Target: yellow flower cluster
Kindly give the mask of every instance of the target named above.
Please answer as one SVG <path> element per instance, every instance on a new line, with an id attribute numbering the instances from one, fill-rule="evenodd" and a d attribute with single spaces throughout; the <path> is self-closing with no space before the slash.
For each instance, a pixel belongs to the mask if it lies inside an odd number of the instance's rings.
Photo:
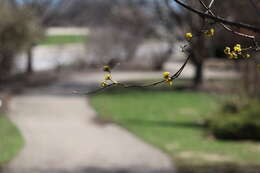
<path id="1" fill-rule="evenodd" d="M 171 79 L 170 72 L 163 72 L 163 78 L 165 79 L 165 83 L 166 81 L 169 85 L 170 86 L 174 85 L 173 84 L 172 77 Z"/>
<path id="2" fill-rule="evenodd" d="M 236 58 L 234 59 L 238 58 L 238 56 L 236 52 L 235 51 L 231 51 L 230 47 L 225 47 L 224 52 L 227 56 L 227 57 L 231 59 Z"/>
<path id="3" fill-rule="evenodd" d="M 107 65 L 103 67 L 103 71 L 107 72 L 109 73 L 105 75 L 104 80 L 105 81 L 102 81 L 100 85 L 103 87 L 105 87 L 109 85 L 109 81 L 110 81 L 114 84 L 118 83 L 112 79 L 111 71 L 109 65 L 108 67 Z"/>
<path id="4" fill-rule="evenodd" d="M 192 33 L 189 32 L 185 34 L 185 36 L 186 40 L 190 41 L 192 38 L 193 37 Z"/>
<path id="5" fill-rule="evenodd" d="M 214 35 L 215 33 L 215 29 L 213 28 L 210 29 L 204 32 L 205 35 L 209 37 L 215 36 Z"/>
<path id="6" fill-rule="evenodd" d="M 240 44 L 236 44 L 233 49 L 234 49 L 235 52 L 240 53 L 241 53 L 242 49 L 241 50 L 241 45 Z"/>
<path id="7" fill-rule="evenodd" d="M 251 57 L 250 54 L 242 54 L 243 49 L 242 49 L 240 44 L 236 44 L 233 48 L 233 49 L 232 51 L 230 47 L 225 47 L 224 52 L 227 56 L 229 59 L 236 59 L 240 57 L 238 56 L 241 56 L 245 58 L 249 58 Z"/>
<path id="8" fill-rule="evenodd" d="M 103 87 L 105 87 L 109 85 L 106 81 L 103 81 L 103 83 L 102 81 L 100 85 Z"/>

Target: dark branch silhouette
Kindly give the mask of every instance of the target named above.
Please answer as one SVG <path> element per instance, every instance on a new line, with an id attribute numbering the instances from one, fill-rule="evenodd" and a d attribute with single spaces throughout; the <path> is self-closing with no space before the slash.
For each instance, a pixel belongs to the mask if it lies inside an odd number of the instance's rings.
<path id="1" fill-rule="evenodd" d="M 202 18 L 206 18 L 214 20 L 215 22 L 219 22 L 227 25 L 245 29 L 250 30 L 256 33 L 260 33 L 260 28 L 258 28 L 254 26 L 247 24 L 239 22 L 230 21 L 224 18 L 218 16 L 214 16 L 210 14 L 205 13 L 190 6 L 178 0 L 172 0 L 175 2 L 186 9 L 202 17 Z"/>
<path id="2" fill-rule="evenodd" d="M 117 82 L 116 84 L 115 82 L 106 86 L 102 87 L 92 91 L 88 92 L 81 93 L 77 91 L 73 92 L 76 94 L 80 94 L 83 95 L 81 94 L 87 95 L 94 94 L 106 89 L 111 88 L 109 87 L 116 86 L 126 88 L 143 88 L 155 86 L 159 84 L 163 83 L 167 80 L 164 79 L 164 80 L 157 81 L 149 84 L 141 85 L 130 85 L 123 83 Z M 185 61 L 178 71 L 169 78 L 172 80 L 174 80 L 178 78 L 187 64 L 191 56 L 190 54 L 186 59 Z"/>

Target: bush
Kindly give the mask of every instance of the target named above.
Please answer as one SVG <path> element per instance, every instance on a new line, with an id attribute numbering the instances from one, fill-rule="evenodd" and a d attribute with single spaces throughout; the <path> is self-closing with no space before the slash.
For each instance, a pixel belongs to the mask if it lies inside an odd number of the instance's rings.
<path id="1" fill-rule="evenodd" d="M 247 139 L 256 140 L 260 140 L 260 101 L 252 100 L 245 104 L 244 104 L 233 102 L 228 102 L 222 105 L 220 110 L 217 111 L 213 114 L 211 116 L 208 120 L 208 126 L 210 131 L 216 138 L 225 139 L 240 140 Z"/>

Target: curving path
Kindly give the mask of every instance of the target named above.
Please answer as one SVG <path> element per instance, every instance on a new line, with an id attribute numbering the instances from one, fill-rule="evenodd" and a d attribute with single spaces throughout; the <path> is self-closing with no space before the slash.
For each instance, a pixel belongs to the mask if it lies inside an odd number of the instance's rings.
<path id="1" fill-rule="evenodd" d="M 96 123 L 92 120 L 96 115 L 90 106 L 88 100 L 84 97 L 36 95 L 27 95 L 14 97 L 10 117 L 17 125 L 20 129 L 26 141 L 26 145 L 19 155 L 4 168 L 4 173 L 130 173 L 161 173 L 165 172 L 170 173 L 174 172 L 170 159 L 158 150 L 140 140 L 125 130 L 114 124 L 102 125 Z"/>

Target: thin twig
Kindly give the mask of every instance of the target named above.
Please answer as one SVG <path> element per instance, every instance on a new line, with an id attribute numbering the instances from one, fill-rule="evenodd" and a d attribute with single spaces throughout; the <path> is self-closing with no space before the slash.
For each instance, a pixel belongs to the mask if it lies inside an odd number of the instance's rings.
<path id="1" fill-rule="evenodd" d="M 209 5 L 208 7 L 210 10 L 214 2 L 214 0 L 211 0 L 210 4 Z"/>
<path id="2" fill-rule="evenodd" d="M 234 26 L 240 28 L 242 28 L 253 31 L 253 32 L 260 33 L 260 28 L 258 28 L 254 26 L 251 25 L 238 22 L 235 22 L 227 20 L 221 17 L 215 16 L 210 15 L 212 14 L 205 14 L 205 13 L 198 10 L 178 0 L 172 0 L 174 1 L 181 6 L 194 13 L 202 17 L 208 18 L 213 20 L 217 22 L 221 22 L 222 23 L 230 26 Z"/>
<path id="3" fill-rule="evenodd" d="M 75 94 L 82 95 L 87 95 L 94 94 L 101 91 L 109 88 L 115 85 L 113 82 L 112 84 L 110 84 L 106 86 L 102 87 L 92 91 L 86 92 L 82 92 L 76 91 L 72 92 Z"/>

